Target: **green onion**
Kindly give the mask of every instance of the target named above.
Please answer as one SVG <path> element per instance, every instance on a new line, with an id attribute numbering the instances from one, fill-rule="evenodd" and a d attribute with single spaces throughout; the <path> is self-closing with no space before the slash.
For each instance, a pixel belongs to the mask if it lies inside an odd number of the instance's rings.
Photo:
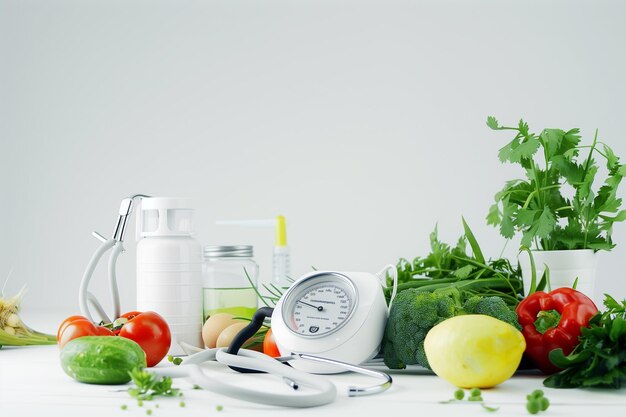
<path id="1" fill-rule="evenodd" d="M 9 346 L 44 345 L 56 344 L 56 336 L 38 332 L 30 328 L 24 324 L 19 316 L 19 307 L 24 292 L 23 288 L 18 294 L 10 298 L 4 298 L 2 293 L 0 293 L 0 347 L 4 345 Z"/>

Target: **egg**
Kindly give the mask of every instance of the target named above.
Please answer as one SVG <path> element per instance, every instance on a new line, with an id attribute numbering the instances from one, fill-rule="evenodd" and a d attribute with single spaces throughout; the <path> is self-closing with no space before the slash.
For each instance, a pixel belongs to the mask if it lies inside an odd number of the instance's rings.
<path id="1" fill-rule="evenodd" d="M 237 322 L 223 329 L 218 338 L 216 343 L 216 347 L 229 347 L 232 341 L 239 332 L 249 324 L 248 322 Z"/>
<path id="2" fill-rule="evenodd" d="M 202 330 L 202 338 L 204 343 L 207 348 L 215 348 L 219 337 L 223 330 L 236 323 L 242 323 L 236 320 L 232 314 L 224 313 L 217 313 L 209 317 L 204 324 Z"/>

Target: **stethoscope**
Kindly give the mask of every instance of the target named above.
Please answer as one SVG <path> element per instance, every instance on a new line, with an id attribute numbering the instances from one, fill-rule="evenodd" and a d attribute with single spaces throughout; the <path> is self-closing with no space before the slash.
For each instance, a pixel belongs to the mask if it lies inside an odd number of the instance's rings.
<path id="1" fill-rule="evenodd" d="M 108 323 L 112 322 L 97 299 L 88 289 L 89 283 L 96 267 L 101 258 L 108 250 L 112 249 L 111 253 L 108 260 L 108 275 L 109 287 L 113 308 L 113 320 L 121 315 L 121 310 L 119 292 L 117 284 L 116 271 L 116 265 L 119 255 L 124 251 L 123 240 L 128 218 L 132 211 L 134 205 L 134 201 L 138 198 L 148 198 L 149 196 L 141 194 L 137 194 L 130 197 L 123 199 L 120 206 L 118 218 L 114 230 L 113 236 L 109 239 L 94 231 L 92 235 L 102 242 L 91 258 L 84 272 L 79 289 L 79 305 L 82 315 L 86 316 L 90 321 L 95 322 L 89 308 L 89 303 L 93 307 L 100 317 L 103 322 Z"/>
<path id="2" fill-rule="evenodd" d="M 309 360 L 342 367 L 347 370 L 370 376 L 383 378 L 384 382 L 378 385 L 365 387 L 350 386 L 348 390 L 348 396 L 352 397 L 376 394 L 384 391 L 390 387 L 392 383 L 391 377 L 383 372 L 312 355 L 301 353 L 294 353 L 290 356 L 275 359 L 261 353 L 241 348 L 237 354 L 228 354 L 226 348 L 220 349 L 208 349 L 185 358 L 183 365 L 160 368 L 150 368 L 145 370 L 158 376 L 165 376 L 173 378 L 189 378 L 191 382 L 205 390 L 242 400 L 268 405 L 274 405 L 288 407 L 312 407 L 324 405 L 332 402 L 336 399 L 337 391 L 335 385 L 327 379 L 319 375 L 311 374 L 298 370 L 284 364 L 288 361 L 296 359 L 303 360 Z M 261 391 L 236 385 L 229 384 L 220 379 L 209 376 L 200 365 L 209 361 L 216 361 L 224 365 L 267 373 L 280 378 L 286 383 L 290 390 L 284 393 Z M 310 391 L 301 392 L 300 387 L 309 387 Z"/>
<path id="3" fill-rule="evenodd" d="M 257 311 L 250 322 L 235 338 L 228 348 L 222 348 L 202 350 L 185 358 L 182 365 L 159 368 L 149 368 L 145 370 L 157 376 L 176 378 L 188 378 L 194 384 L 205 390 L 231 397 L 261 404 L 300 408 L 320 406 L 333 402 L 338 394 L 335 385 L 324 377 L 295 369 L 287 365 L 290 360 L 306 360 L 342 368 L 346 370 L 373 377 L 382 379 L 381 384 L 363 387 L 352 386 L 348 387 L 348 396 L 353 397 L 377 394 L 385 391 L 392 386 L 392 377 L 385 372 L 305 353 L 292 352 L 290 355 L 276 358 L 254 351 L 241 348 L 245 341 L 260 328 L 265 318 L 271 316 L 272 308 L 264 307 Z M 200 364 L 215 361 L 228 366 L 234 370 L 245 373 L 267 373 L 282 379 L 290 389 L 284 393 L 261 391 L 227 383 L 206 374 Z M 300 391 L 300 387 L 307 387 L 311 390 Z M 194 349 L 187 345 L 185 349 Z"/>

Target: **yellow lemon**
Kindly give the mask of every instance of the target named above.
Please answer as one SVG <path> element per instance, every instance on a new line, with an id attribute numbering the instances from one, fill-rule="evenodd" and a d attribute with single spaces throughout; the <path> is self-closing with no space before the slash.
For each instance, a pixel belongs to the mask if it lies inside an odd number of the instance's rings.
<path id="1" fill-rule="evenodd" d="M 526 345 L 523 335 L 515 328 L 509 324 L 486 315 L 462 315 L 445 320 L 431 329 L 426 336 L 424 344 L 426 356 L 433 371 L 440 377 L 461 388 L 488 388 L 499 384 L 510 378 L 516 370 L 519 364 Z"/>

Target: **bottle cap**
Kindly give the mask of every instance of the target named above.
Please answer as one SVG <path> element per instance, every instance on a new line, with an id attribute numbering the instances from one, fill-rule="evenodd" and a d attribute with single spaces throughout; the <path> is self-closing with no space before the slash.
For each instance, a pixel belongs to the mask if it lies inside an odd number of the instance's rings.
<path id="1" fill-rule="evenodd" d="M 225 257 L 234 258 L 251 258 L 253 255 L 253 246 L 249 245 L 235 245 L 231 246 L 221 245 L 210 245 L 204 247 L 203 252 L 205 258 L 221 258 Z"/>
<path id="2" fill-rule="evenodd" d="M 193 235 L 192 223 L 194 210 L 193 210 L 190 199 L 165 197 L 142 198 L 137 224 L 139 230 L 138 237 L 163 236 L 189 236 Z"/>
<path id="3" fill-rule="evenodd" d="M 287 246 L 286 229 L 286 221 L 284 215 L 279 215 L 276 219 L 276 237 L 275 246 L 282 247 Z"/>

